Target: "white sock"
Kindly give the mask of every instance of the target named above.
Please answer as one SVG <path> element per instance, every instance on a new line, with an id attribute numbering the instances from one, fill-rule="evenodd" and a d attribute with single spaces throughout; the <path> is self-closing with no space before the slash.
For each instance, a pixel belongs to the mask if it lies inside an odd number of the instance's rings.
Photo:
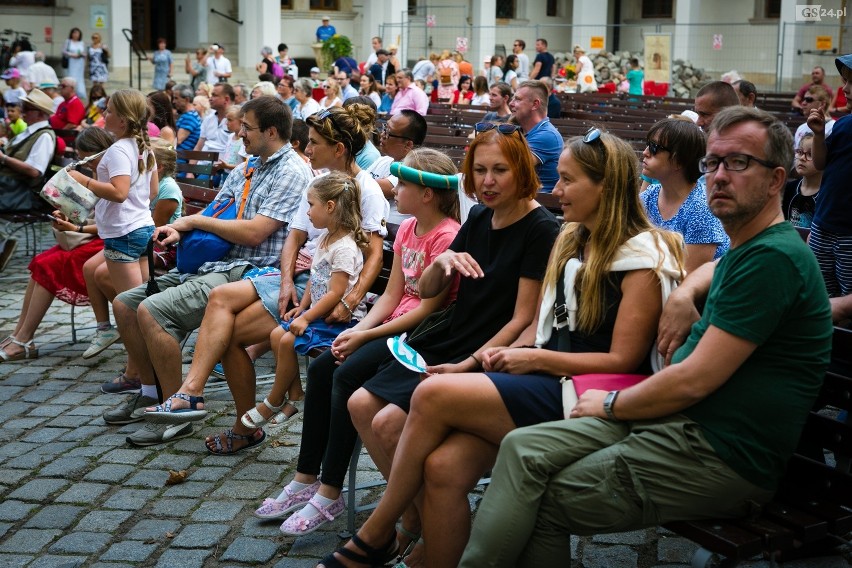
<path id="1" fill-rule="evenodd" d="M 286 487 L 289 488 L 292 493 L 297 493 L 312 484 L 299 483 L 295 481 L 291 481 Z M 287 492 L 283 490 L 276 499 L 278 501 L 285 501 L 288 497 Z"/>
<path id="2" fill-rule="evenodd" d="M 320 513 L 313 504 L 309 502 L 299 511 L 296 514 L 304 518 L 309 519 L 320 514 Z M 332 504 L 337 499 L 332 499 L 326 498 L 318 494 L 313 497 L 321 505 L 326 508 Z"/>
<path id="3" fill-rule="evenodd" d="M 142 396 L 157 399 L 158 397 L 156 385 L 149 385 L 141 384 L 141 390 Z"/>

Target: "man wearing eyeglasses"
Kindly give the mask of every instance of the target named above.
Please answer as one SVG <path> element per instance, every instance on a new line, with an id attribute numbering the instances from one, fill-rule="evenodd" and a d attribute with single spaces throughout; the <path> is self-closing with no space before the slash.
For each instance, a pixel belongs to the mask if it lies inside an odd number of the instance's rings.
<path id="1" fill-rule="evenodd" d="M 641 382 L 619 391 L 587 390 L 569 413 L 572 418 L 514 430 L 502 440 L 490 487 L 480 507 L 461 567 L 496 566 L 535 566 L 566 565 L 571 556 L 571 533 L 586 534 L 626 531 L 696 517 L 743 517 L 772 498 L 819 391 L 831 351 L 832 324 L 828 300 L 815 258 L 781 212 L 781 196 L 792 156 L 792 140 L 788 128 L 766 112 L 739 106 L 721 111 L 713 122 L 701 168 L 707 176 L 707 202 L 731 238 L 731 250 L 715 264 L 709 263 L 692 274 L 668 297 L 657 346 L 671 364 Z M 668 327 L 666 320 L 674 315 L 688 325 Z M 696 301 L 706 299 L 702 316 L 697 316 Z M 506 511 L 511 511 L 511 523 L 506 523 Z"/>
<path id="2" fill-rule="evenodd" d="M 424 117 L 428 113 L 429 99 L 425 92 L 413 83 L 413 76 L 410 70 L 404 69 L 396 73 L 398 90 L 391 107 L 389 114 L 392 116 L 405 109 L 413 110 Z"/>
<path id="3" fill-rule="evenodd" d="M 530 80 L 521 83 L 509 106 L 517 123 L 521 126 L 524 132 L 536 165 L 536 171 L 542 184 L 541 191 L 550 193 L 557 180 L 556 166 L 564 144 L 563 138 L 547 117 L 547 112 L 549 92 L 541 81 Z"/>
<path id="4" fill-rule="evenodd" d="M 512 52 L 517 56 L 519 64 L 518 68 L 516 70 L 517 76 L 519 81 L 524 81 L 529 79 L 530 63 L 528 56 L 524 52 L 526 44 L 524 40 L 520 39 L 515 39 L 513 45 Z"/>
<path id="5" fill-rule="evenodd" d="M 59 106 L 56 112 L 49 120 L 51 127 L 55 130 L 72 130 L 81 124 L 86 113 L 83 103 L 76 94 L 76 88 L 77 82 L 75 78 L 71 77 L 64 77 L 59 84 L 60 89 L 60 93 L 64 100 Z M 63 139 L 69 145 L 73 143 L 74 136 L 64 136 Z"/>

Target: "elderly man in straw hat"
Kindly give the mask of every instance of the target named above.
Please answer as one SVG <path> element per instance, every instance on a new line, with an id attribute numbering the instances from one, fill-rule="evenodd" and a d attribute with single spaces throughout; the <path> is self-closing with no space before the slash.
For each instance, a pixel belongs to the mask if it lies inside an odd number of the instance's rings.
<path id="1" fill-rule="evenodd" d="M 23 119 L 29 125 L 24 131 L 10 139 L 5 147 L 0 148 L 0 212 L 29 211 L 33 206 L 34 192 L 41 183 L 54 154 L 56 146 L 55 135 L 48 122 L 48 118 L 53 114 L 53 103 L 49 96 L 38 89 L 33 89 L 29 94 L 21 97 Z M 2 246 L 0 253 L 0 272 L 5 268 L 17 245 L 16 241 L 0 233 L 0 242 Z"/>

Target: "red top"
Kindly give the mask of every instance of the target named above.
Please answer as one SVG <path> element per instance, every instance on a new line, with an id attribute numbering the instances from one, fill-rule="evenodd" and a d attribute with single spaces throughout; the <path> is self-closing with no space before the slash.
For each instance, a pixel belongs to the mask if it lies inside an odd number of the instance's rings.
<path id="1" fill-rule="evenodd" d="M 451 99 L 451 104 L 459 104 L 460 100 L 461 91 L 455 90 Z M 473 91 L 468 90 L 462 98 L 469 101 L 473 98 L 474 94 Z"/>
<path id="2" fill-rule="evenodd" d="M 50 117 L 49 122 L 51 126 L 54 130 L 72 130 L 82 123 L 86 113 L 83 104 L 76 95 L 69 100 L 66 100 L 61 103 L 55 114 Z M 75 137 L 62 137 L 68 145 L 72 145 Z"/>

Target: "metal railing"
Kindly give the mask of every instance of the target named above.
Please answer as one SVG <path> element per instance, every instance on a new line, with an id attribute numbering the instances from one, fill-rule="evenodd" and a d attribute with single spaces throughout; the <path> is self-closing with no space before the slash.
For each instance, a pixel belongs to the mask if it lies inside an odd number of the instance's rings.
<path id="1" fill-rule="evenodd" d="M 142 61 L 147 61 L 148 57 L 144 49 L 134 40 L 132 30 L 125 28 L 121 30 L 130 47 L 129 62 L 129 86 L 133 89 L 133 76 L 132 72 L 133 64 L 133 55 L 135 54 L 137 58 L 137 77 L 138 89 L 142 90 L 141 73 Z"/>

